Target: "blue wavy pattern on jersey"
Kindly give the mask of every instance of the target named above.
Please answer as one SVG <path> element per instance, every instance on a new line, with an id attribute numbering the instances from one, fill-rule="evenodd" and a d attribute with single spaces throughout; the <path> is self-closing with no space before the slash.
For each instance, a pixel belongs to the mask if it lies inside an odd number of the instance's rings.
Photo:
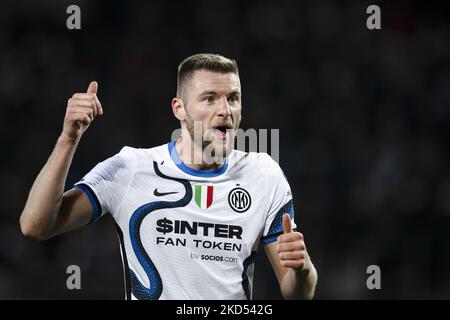
<path id="1" fill-rule="evenodd" d="M 250 256 L 247 257 L 243 262 L 242 284 L 245 293 L 248 301 L 251 299 L 251 291 L 250 284 L 247 271 L 249 267 L 253 262 L 255 257 L 256 252 L 252 251 Z"/>
<path id="2" fill-rule="evenodd" d="M 290 200 L 279 210 L 273 220 L 268 232 L 268 236 L 267 237 L 273 234 L 275 234 L 283 231 L 282 222 L 282 218 L 283 214 L 288 213 L 291 219 L 291 221 L 294 217 L 294 211 L 293 200 Z"/>
<path id="3" fill-rule="evenodd" d="M 143 246 L 140 234 L 140 229 L 142 222 L 147 215 L 157 210 L 170 208 L 183 207 L 187 205 L 192 200 L 192 188 L 190 184 L 187 180 L 170 177 L 165 175 L 160 171 L 156 162 L 153 162 L 154 169 L 157 175 L 165 179 L 176 181 L 182 184 L 185 188 L 185 195 L 182 199 L 175 201 L 158 201 L 147 203 L 136 209 L 131 217 L 129 225 L 129 230 L 132 246 L 135 254 L 139 262 L 143 268 L 149 280 L 150 287 L 148 288 L 140 282 L 135 273 L 130 269 L 130 275 L 133 295 L 138 299 L 147 300 L 157 300 L 161 295 L 163 288 L 161 278 L 158 271 Z"/>

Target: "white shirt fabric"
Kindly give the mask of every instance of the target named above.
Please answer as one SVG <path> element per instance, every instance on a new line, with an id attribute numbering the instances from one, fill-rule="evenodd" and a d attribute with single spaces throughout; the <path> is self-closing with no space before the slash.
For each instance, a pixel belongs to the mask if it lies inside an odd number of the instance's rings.
<path id="1" fill-rule="evenodd" d="M 126 299 L 222 299 L 226 300 L 251 299 L 253 279 L 253 258 L 260 243 L 267 244 L 275 241 L 282 232 L 282 215 L 289 212 L 294 229 L 294 211 L 290 187 L 279 165 L 266 153 L 249 153 L 233 150 L 220 169 L 212 170 L 197 170 L 187 167 L 179 158 L 175 149 L 175 140 L 167 144 L 148 149 L 125 147 L 117 154 L 97 165 L 74 186 L 87 194 L 93 206 L 93 221 L 108 213 L 112 215 L 117 225 L 122 248 L 127 291 Z"/>

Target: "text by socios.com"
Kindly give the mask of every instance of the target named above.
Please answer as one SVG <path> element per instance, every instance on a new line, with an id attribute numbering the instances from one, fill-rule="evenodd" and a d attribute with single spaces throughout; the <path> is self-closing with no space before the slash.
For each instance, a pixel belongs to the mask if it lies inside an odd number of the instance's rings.
<path id="1" fill-rule="evenodd" d="M 205 260 L 220 261 L 232 263 L 237 263 L 239 259 L 238 258 L 228 257 L 213 255 L 201 255 L 201 260 Z"/>

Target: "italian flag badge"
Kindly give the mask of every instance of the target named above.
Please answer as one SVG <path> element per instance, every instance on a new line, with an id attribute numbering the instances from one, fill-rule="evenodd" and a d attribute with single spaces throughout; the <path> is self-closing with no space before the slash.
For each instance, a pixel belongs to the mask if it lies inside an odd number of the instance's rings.
<path id="1" fill-rule="evenodd" d="M 195 202 L 199 208 L 204 209 L 206 209 L 210 207 L 213 201 L 213 191 L 214 187 L 210 185 L 195 185 Z"/>

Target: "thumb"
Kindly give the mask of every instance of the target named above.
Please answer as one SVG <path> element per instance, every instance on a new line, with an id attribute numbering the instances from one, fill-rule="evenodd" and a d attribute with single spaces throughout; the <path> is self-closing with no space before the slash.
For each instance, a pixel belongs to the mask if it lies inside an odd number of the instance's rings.
<path id="1" fill-rule="evenodd" d="M 289 214 L 285 213 L 284 215 L 283 213 L 282 220 L 283 231 L 286 235 L 286 233 L 291 233 L 292 231 L 292 225 L 291 220 Z"/>
<path id="2" fill-rule="evenodd" d="M 87 93 L 95 93 L 96 95 L 98 87 L 98 83 L 96 81 L 92 81 L 89 85 L 88 90 L 87 88 Z"/>

